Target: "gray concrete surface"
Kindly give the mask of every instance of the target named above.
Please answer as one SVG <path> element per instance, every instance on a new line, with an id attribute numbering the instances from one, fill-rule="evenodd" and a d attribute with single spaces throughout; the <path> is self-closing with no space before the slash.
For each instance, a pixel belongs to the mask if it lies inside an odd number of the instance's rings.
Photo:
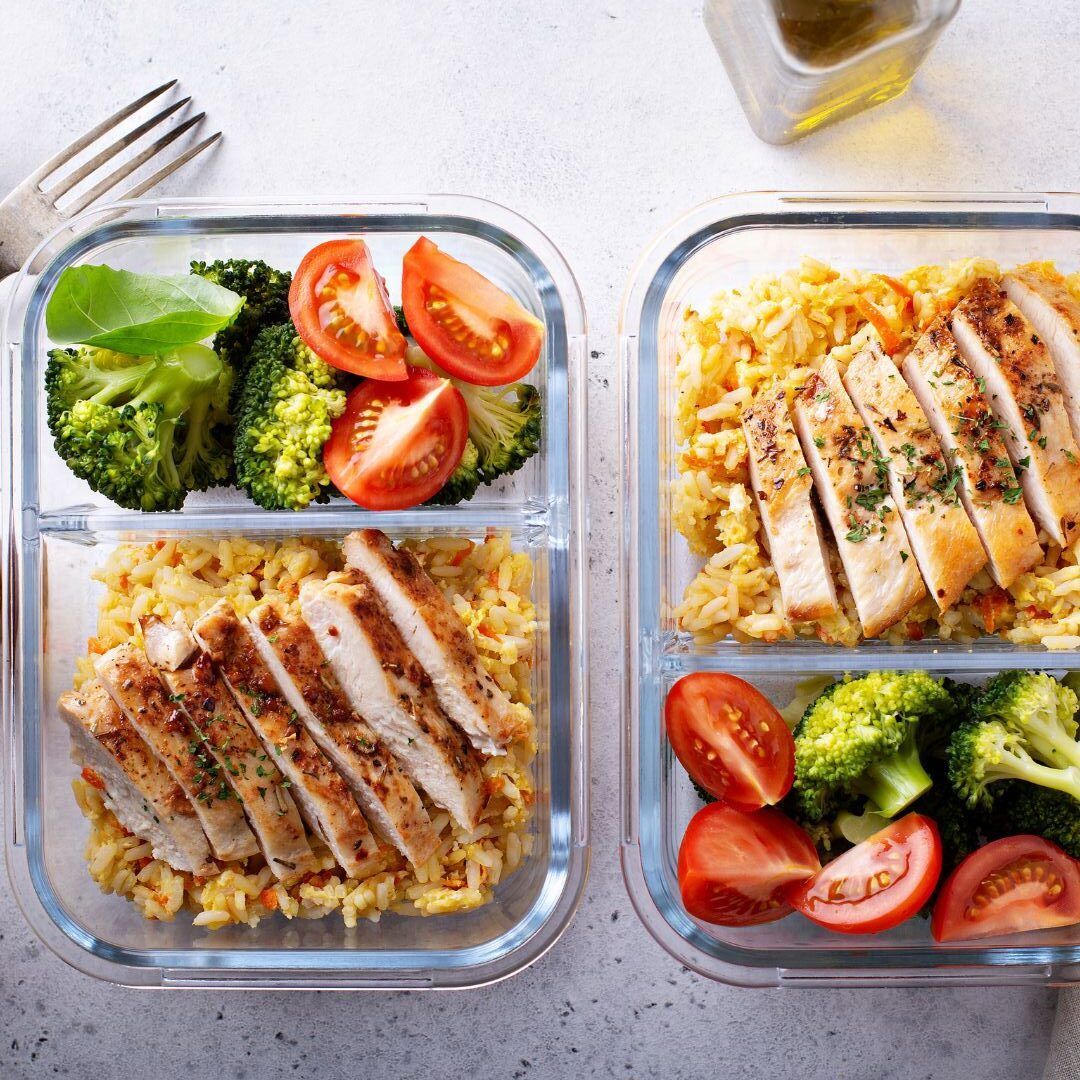
<path id="1" fill-rule="evenodd" d="M 1055 1001 L 1051 990 L 753 992 L 712 985 L 679 968 L 646 936 L 628 905 L 617 864 L 617 590 L 615 572 L 615 333 L 620 295 L 638 250 L 674 216 L 710 196 L 754 188 L 964 190 L 1076 189 L 1080 37 L 1070 0 L 1019 5 L 1003 0 L 970 0 L 906 98 L 789 149 L 763 146 L 750 134 L 700 21 L 700 0 L 456 0 L 310 5 L 285 2 L 163 4 L 0 0 L 0 188 L 6 189 L 78 131 L 159 80 L 178 75 L 228 135 L 219 152 L 171 189 L 194 194 L 471 192 L 509 205 L 541 225 L 564 251 L 584 288 L 592 332 L 591 425 L 594 865 L 586 902 L 560 946 L 525 974 L 487 990 L 451 995 L 343 995 L 122 991 L 72 972 L 32 939 L 4 886 L 0 884 L 0 1076 L 269 1077 L 273 1076 L 488 1077 L 1035 1077 L 1041 1070 Z"/>

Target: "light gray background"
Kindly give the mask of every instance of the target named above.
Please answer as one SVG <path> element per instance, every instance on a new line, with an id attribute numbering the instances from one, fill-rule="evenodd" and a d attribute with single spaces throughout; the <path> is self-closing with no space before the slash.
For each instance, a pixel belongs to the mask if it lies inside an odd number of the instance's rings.
<path id="1" fill-rule="evenodd" d="M 624 894 L 617 858 L 618 597 L 615 570 L 616 396 L 615 337 L 620 295 L 639 250 L 676 215 L 710 197 L 746 189 L 1077 190 L 1080 32 L 1071 0 L 969 0 L 906 98 L 787 149 L 759 144 L 746 125 L 701 22 L 700 0 L 413 0 L 409 2 L 113 3 L 0 0 L 0 190 L 10 187 L 71 137 L 156 83 L 177 75 L 228 136 L 214 157 L 172 184 L 173 193 L 368 195 L 447 191 L 470 193 L 505 203 L 539 224 L 564 251 L 584 291 L 591 329 L 590 453 L 593 715 L 593 869 L 586 901 L 566 936 L 548 956 L 514 980 L 480 991 L 445 995 L 344 995 L 123 991 L 78 975 L 37 944 L 0 883 L 0 1075 L 181 1076 L 578 1077 L 1034 1077 L 1040 1074 L 1054 1007 L 1054 992 L 1042 990 L 756 992 L 715 986 L 678 968 L 640 928 Z"/>

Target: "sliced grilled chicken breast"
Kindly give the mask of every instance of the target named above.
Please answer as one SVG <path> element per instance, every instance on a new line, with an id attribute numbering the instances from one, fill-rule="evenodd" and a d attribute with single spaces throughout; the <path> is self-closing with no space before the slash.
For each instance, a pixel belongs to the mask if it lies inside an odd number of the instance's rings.
<path id="1" fill-rule="evenodd" d="M 980 279 L 966 298 L 954 309 L 951 327 L 961 354 L 976 376 L 985 380 L 987 397 L 997 418 L 1006 425 L 1005 442 L 1019 476 L 1025 500 L 1034 519 L 1059 546 L 1064 546 L 1080 535 L 1080 452 L 1069 425 L 1061 387 L 1048 351 L 1032 326 L 1002 289 L 987 279 Z"/>
<path id="2" fill-rule="evenodd" d="M 844 383 L 858 411 L 875 438 L 887 468 L 891 494 L 899 510 L 917 564 L 929 592 L 942 612 L 954 604 L 971 578 L 985 565 L 987 558 L 978 535 L 961 502 L 959 470 L 948 462 L 920 404 L 892 360 L 873 342 L 852 359 L 844 375 Z"/>
<path id="3" fill-rule="evenodd" d="M 307 624 L 265 602 L 248 616 L 255 645 L 289 705 L 295 710 L 316 743 L 342 775 L 373 828 L 397 848 L 415 866 L 427 861 L 440 843 L 418 792 L 373 730 L 353 712 Z"/>
<path id="4" fill-rule="evenodd" d="M 1002 283 L 1009 298 L 1027 318 L 1049 350 L 1062 389 L 1063 399 L 1074 439 L 1080 443 L 1080 305 L 1063 283 L 1051 279 L 1032 268 L 1020 268 L 1004 277 Z"/>
<path id="5" fill-rule="evenodd" d="M 353 709 L 375 730 L 415 783 L 468 830 L 477 827 L 484 804 L 480 763 L 464 735 L 450 722 L 439 705 L 429 679 L 406 646 L 369 579 L 356 569 L 330 576 L 323 582 L 308 581 L 300 588 L 301 611 Z"/>
<path id="6" fill-rule="evenodd" d="M 926 593 L 903 525 L 889 490 L 886 471 L 876 463 L 877 451 L 871 434 L 847 394 L 835 362 L 828 359 L 797 394 L 794 403 L 795 426 L 835 540 L 866 638 L 874 638 L 903 618 Z"/>
<path id="7" fill-rule="evenodd" d="M 823 534 L 811 498 L 813 482 L 788 411 L 785 393 L 781 388 L 758 399 L 744 414 L 743 428 L 748 447 L 750 478 L 769 548 L 772 563 L 777 573 L 786 618 L 793 622 L 822 619 L 836 612 L 838 604 Z"/>
<path id="8" fill-rule="evenodd" d="M 394 547 L 382 532 L 368 529 L 347 535 L 342 543 L 346 562 L 366 573 L 404 641 L 429 676 L 443 710 L 465 732 L 476 749 L 490 756 L 504 753 L 508 744 L 525 733 L 525 724 L 502 689 L 488 674 L 466 629 L 447 598 L 408 549 Z"/>
<path id="9" fill-rule="evenodd" d="M 296 712 L 281 695 L 277 683 L 259 655 L 248 630 L 227 601 L 220 601 L 192 626 L 195 637 L 208 654 L 250 724 L 285 777 L 309 827 L 325 840 L 336 860 L 351 877 L 362 878 L 380 870 L 384 862 L 375 839 L 347 785 L 309 735 Z"/>
<path id="10" fill-rule="evenodd" d="M 97 661 L 96 670 L 102 684 L 150 749 L 165 766 L 191 801 L 216 858 L 225 861 L 239 860 L 256 853 L 258 849 L 255 838 L 245 819 L 241 806 L 229 784 L 199 765 L 200 746 L 186 713 L 178 703 L 171 701 L 167 690 L 143 652 L 130 644 L 123 644 L 112 649 Z"/>
<path id="11" fill-rule="evenodd" d="M 1042 556 L 1033 522 L 1022 499 L 1022 490 L 1014 472 L 1001 430 L 982 389 L 984 385 L 961 358 L 954 338 L 942 317 L 932 323 L 904 359 L 903 371 L 952 467 L 960 472 L 959 493 L 989 560 L 989 571 L 999 586 L 1007 589 L 1019 575 L 1034 566 Z"/>
<path id="12" fill-rule="evenodd" d="M 165 658 L 180 665 L 174 670 L 158 669 L 173 699 L 182 705 L 194 727 L 200 744 L 196 759 L 199 766 L 226 780 L 238 797 L 270 869 L 281 880 L 289 880 L 313 869 L 314 858 L 297 808 L 282 775 L 214 669 L 210 656 L 199 648 L 187 627 L 179 623 L 168 625 L 153 617 L 140 621 L 150 660 Z"/>
<path id="13" fill-rule="evenodd" d="M 217 872 L 207 839 L 192 804 L 162 762 L 156 758 L 100 683 L 94 680 L 81 691 L 66 691 L 59 700 L 59 713 L 73 735 L 73 756 L 78 763 L 92 769 L 104 786 L 103 799 L 123 827 L 151 844 L 153 855 L 176 870 L 207 876 Z"/>

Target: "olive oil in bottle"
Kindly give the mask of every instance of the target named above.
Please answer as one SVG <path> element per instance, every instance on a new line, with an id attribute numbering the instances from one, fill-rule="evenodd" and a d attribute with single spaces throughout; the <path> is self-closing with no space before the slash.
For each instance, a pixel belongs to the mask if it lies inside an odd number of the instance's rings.
<path id="1" fill-rule="evenodd" d="M 834 64 L 895 35 L 914 24 L 918 17 L 917 0 L 771 0 L 782 39 L 794 55 L 809 64 L 824 66 Z"/>
<path id="2" fill-rule="evenodd" d="M 956 11 L 961 0 L 705 0 L 704 20 L 754 131 L 767 142 L 789 143 L 820 127 L 898 96 L 907 88 L 917 68 Z"/>

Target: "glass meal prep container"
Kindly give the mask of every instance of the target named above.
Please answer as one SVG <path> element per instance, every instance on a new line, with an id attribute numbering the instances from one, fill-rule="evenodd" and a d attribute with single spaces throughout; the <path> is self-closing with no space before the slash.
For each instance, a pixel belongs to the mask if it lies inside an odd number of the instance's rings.
<path id="1" fill-rule="evenodd" d="M 1078 654 L 1015 645 L 991 636 L 969 645 L 931 638 L 898 646 L 870 640 L 850 649 L 808 639 L 699 645 L 678 628 L 672 613 L 701 563 L 672 524 L 671 485 L 676 476 L 675 367 L 679 321 L 686 307 L 704 302 L 719 290 L 744 285 L 756 275 L 782 273 L 807 256 L 844 268 L 890 273 L 969 256 L 989 257 L 1006 266 L 1043 258 L 1066 270 L 1080 269 L 1080 195 L 807 195 L 760 193 L 718 199 L 696 208 L 659 237 L 641 258 L 626 290 L 619 327 L 624 460 L 621 520 L 626 657 L 622 734 L 622 867 L 632 902 L 649 931 L 681 963 L 713 979 L 745 986 L 809 986 L 1066 983 L 1080 980 L 1080 926 L 938 946 L 931 940 L 928 921 L 916 918 L 883 935 L 850 937 L 822 929 L 797 915 L 758 927 L 734 929 L 708 925 L 690 918 L 681 905 L 677 877 L 677 853 L 686 824 L 701 804 L 663 734 L 662 707 L 668 690 L 682 675 L 697 671 L 727 671 L 750 681 L 781 708 L 794 697 L 796 684 L 809 676 L 918 668 L 972 682 L 1006 668 L 1039 668 L 1059 674 L 1080 666 Z"/>
<path id="2" fill-rule="evenodd" d="M 572 272 L 551 242 L 529 222 L 494 204 L 461 197 L 437 196 L 377 203 L 167 201 L 121 204 L 84 215 L 46 242 L 21 275 L 7 321 L 3 379 L 5 468 L 3 712 L 7 753 L 5 844 L 11 882 L 22 910 L 41 939 L 69 964 L 96 976 L 128 985 L 317 988 L 426 988 L 475 986 L 511 975 L 542 955 L 567 927 L 582 893 L 588 866 L 587 669 L 584 633 L 583 544 L 586 332 L 582 302 Z M 533 559 L 538 626 L 533 688 L 539 735 L 532 854 L 496 887 L 494 901 L 469 913 L 413 918 L 391 915 L 347 929 L 337 912 L 317 921 L 268 917 L 254 929 L 241 925 L 207 933 L 182 910 L 172 923 L 146 921 L 125 899 L 100 893 L 82 857 L 88 829 L 72 795 L 68 732 L 54 709 L 95 626 L 100 588 L 89 576 L 117 543 L 172 537 L 336 537 L 361 527 L 378 527 L 395 540 L 452 534 L 482 538 L 489 529 L 509 531 L 513 546 Z M 521 471 L 463 505 L 371 513 L 341 499 L 300 512 L 266 512 L 231 490 L 190 496 L 183 512 L 146 514 L 118 509 L 75 479 L 56 456 L 44 420 L 42 375 L 47 348 L 43 308 L 60 271 L 71 264 L 104 262 L 141 272 L 184 273 L 190 260 L 249 256 L 291 270 L 310 247 L 333 236 L 362 234 L 396 297 L 402 255 L 422 233 L 508 290 L 546 324 L 544 351 L 529 380 L 540 388 L 545 418 L 541 450 Z"/>

